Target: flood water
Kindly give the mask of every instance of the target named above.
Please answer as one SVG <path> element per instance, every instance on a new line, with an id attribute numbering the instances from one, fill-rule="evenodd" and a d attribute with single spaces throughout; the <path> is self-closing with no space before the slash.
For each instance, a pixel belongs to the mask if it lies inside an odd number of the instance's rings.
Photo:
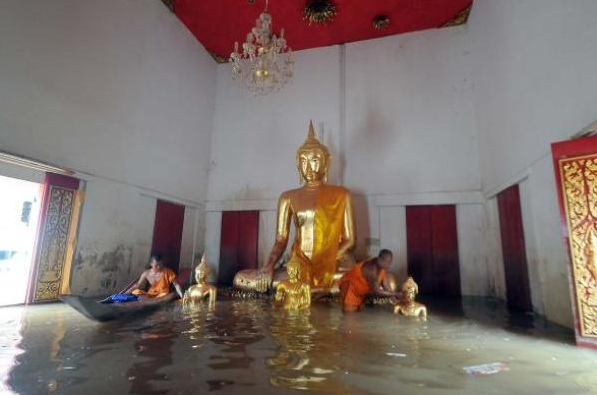
<path id="1" fill-rule="evenodd" d="M 236 394 L 292 393 L 302 390 L 333 394 L 530 394 L 576 394 L 597 393 L 597 352 L 574 348 L 569 330 L 547 324 L 530 316 L 510 316 L 501 304 L 481 299 L 465 299 L 462 304 L 430 303 L 430 321 L 423 323 L 392 315 L 389 306 L 375 306 L 358 313 L 345 315 L 334 302 L 314 304 L 309 313 L 292 314 L 273 308 L 268 301 L 219 301 L 213 311 L 206 307 L 187 312 L 177 303 L 149 315 L 124 322 L 101 324 L 88 320 L 69 307 L 61 304 L 0 309 L 0 392 L 8 394 L 142 394 L 146 395 L 215 393 Z M 508 369 L 491 375 L 473 376 L 464 372 L 463 367 L 502 361 Z"/>

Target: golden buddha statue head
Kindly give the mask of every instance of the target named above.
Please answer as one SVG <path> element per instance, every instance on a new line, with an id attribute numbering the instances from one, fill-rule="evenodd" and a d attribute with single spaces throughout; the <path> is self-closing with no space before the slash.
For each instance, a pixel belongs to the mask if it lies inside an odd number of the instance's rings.
<path id="1" fill-rule="evenodd" d="M 316 138 L 312 121 L 310 121 L 308 134 L 307 138 L 297 151 L 296 161 L 301 183 L 306 182 L 316 182 L 318 181 L 327 182 L 328 172 L 331 156 L 327 147 Z"/>
<path id="2" fill-rule="evenodd" d="M 415 298 L 419 291 L 417 283 L 416 283 L 412 277 L 408 277 L 408 278 L 404 283 L 401 288 L 403 295 L 403 297 L 406 301 L 411 302 L 415 300 Z"/>
<path id="3" fill-rule="evenodd" d="M 199 264 L 196 268 L 195 271 L 195 278 L 197 283 L 199 284 L 206 283 L 208 275 L 209 275 L 210 269 L 206 261 L 205 255 L 204 253 Z"/>

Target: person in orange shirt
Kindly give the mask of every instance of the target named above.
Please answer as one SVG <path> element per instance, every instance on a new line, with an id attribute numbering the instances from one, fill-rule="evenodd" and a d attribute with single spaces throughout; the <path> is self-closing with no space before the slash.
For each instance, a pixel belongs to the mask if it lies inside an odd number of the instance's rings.
<path id="1" fill-rule="evenodd" d="M 171 287 L 174 287 L 179 297 L 182 298 L 182 290 L 180 286 L 176 281 L 176 275 L 174 271 L 169 268 L 164 267 L 161 255 L 153 254 L 150 260 L 150 269 L 143 272 L 134 288 L 130 293 L 141 298 L 154 298 L 166 296 L 171 292 Z M 150 286 L 147 291 L 143 291 L 142 288 L 145 284 L 145 282 L 148 282 Z"/>
<path id="2" fill-rule="evenodd" d="M 383 282 L 387 271 L 391 265 L 393 259 L 393 255 L 391 251 L 386 249 L 382 249 L 377 257 L 357 264 L 340 279 L 339 285 L 344 312 L 354 312 L 359 310 L 363 307 L 364 299 L 367 294 L 395 297 L 399 295 L 395 292 L 389 291 L 383 288 Z"/>

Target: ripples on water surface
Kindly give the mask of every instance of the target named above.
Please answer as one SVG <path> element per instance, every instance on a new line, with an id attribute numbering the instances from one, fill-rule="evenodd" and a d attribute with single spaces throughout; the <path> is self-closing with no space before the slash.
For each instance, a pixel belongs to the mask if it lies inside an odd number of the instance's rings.
<path id="1" fill-rule="evenodd" d="M 423 324 L 392 315 L 388 307 L 374 307 L 353 315 L 343 315 L 336 304 L 315 304 L 308 314 L 293 314 L 272 308 L 267 301 L 221 301 L 212 311 L 206 308 L 184 312 L 177 303 L 142 319 L 100 325 L 88 320 L 63 304 L 0 309 L 0 373 L 3 377 L 0 392 L 10 394 L 140 394 L 144 395 L 218 393 L 285 393 L 303 390 L 335 394 L 450 394 L 576 394 L 597 393 L 597 352 L 573 348 L 569 332 L 525 317 L 510 317 L 501 306 L 484 301 L 467 300 L 462 307 L 432 306 L 430 322 Z M 468 376 L 463 373 L 462 367 L 500 361 L 506 363 L 510 370 L 483 377 Z"/>

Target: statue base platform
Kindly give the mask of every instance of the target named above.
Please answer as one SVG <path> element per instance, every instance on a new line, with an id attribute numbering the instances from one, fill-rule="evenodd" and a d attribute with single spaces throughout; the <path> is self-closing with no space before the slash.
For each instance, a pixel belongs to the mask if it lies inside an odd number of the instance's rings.
<path id="1" fill-rule="evenodd" d="M 231 287 L 226 288 L 222 288 L 218 290 L 218 296 L 224 299 L 233 300 L 262 300 L 273 301 L 274 299 L 275 293 L 271 291 L 266 293 L 261 293 L 254 291 L 246 291 Z M 365 297 L 365 305 L 392 305 L 394 304 L 391 298 L 384 296 L 369 295 Z M 313 302 L 329 302 L 340 301 L 340 294 L 335 294 L 313 295 Z"/>

